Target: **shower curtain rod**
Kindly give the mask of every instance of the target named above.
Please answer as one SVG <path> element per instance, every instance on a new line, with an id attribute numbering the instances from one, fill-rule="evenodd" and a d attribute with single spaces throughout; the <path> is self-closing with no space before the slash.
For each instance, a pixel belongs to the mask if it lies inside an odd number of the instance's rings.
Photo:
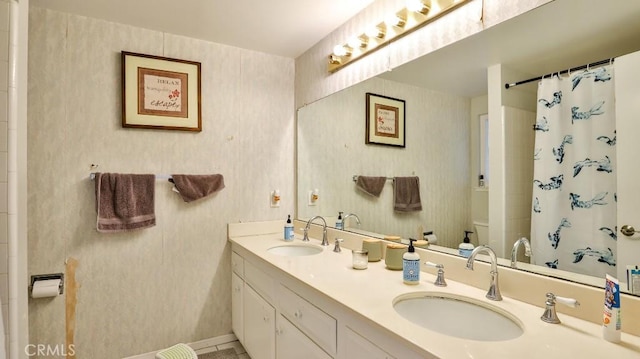
<path id="1" fill-rule="evenodd" d="M 546 75 L 540 76 L 533 78 L 512 83 L 506 83 L 505 86 L 506 89 L 531 82 L 540 80 L 546 77 L 553 76 L 551 75 L 557 74 L 559 75 L 588 68 L 588 67 L 597 66 L 603 65 L 609 63 L 611 63 L 615 60 L 612 58 L 610 59 L 602 60 L 595 62 L 576 67 L 561 71 L 551 73 Z"/>

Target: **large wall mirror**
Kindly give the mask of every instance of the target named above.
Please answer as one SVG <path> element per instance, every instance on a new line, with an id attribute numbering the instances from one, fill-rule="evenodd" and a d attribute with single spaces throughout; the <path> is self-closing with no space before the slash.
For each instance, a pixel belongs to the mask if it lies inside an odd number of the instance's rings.
<path id="1" fill-rule="evenodd" d="M 563 0 L 552 2 L 397 68 L 300 108 L 297 114 L 297 218 L 303 220 L 319 215 L 325 217 L 329 225 L 334 225 L 339 213 L 357 215 L 349 217 L 343 229 L 381 238 L 392 235 L 407 238 L 421 237 L 423 231 L 434 231 L 438 241 L 430 249 L 455 253 L 467 230 L 475 232 L 484 225 L 491 227 L 495 213 L 503 213 L 499 221 L 507 221 L 502 256 L 507 258 L 512 245 L 520 236 L 529 237 L 532 202 L 533 151 L 537 82 L 500 91 L 513 105 L 508 116 L 517 119 L 503 125 L 504 143 L 509 153 L 524 153 L 513 161 L 489 162 L 487 185 L 481 188 L 478 177 L 481 172 L 484 120 L 488 107 L 488 68 L 497 64 L 525 79 L 631 53 L 640 50 L 640 2 L 617 0 L 604 4 L 600 1 Z M 365 104 L 367 92 L 404 100 L 406 117 L 405 148 L 365 143 Z M 394 212 L 394 188 L 392 177 L 419 177 L 422 211 Z M 492 173 L 504 173 L 504 178 L 517 178 L 522 184 L 519 195 L 508 197 L 501 212 L 489 209 L 496 204 L 490 200 Z M 520 268 L 596 285 L 604 284 L 602 278 L 556 270 L 528 264 L 528 259 L 519 254 Z M 389 177 L 378 196 L 372 196 L 356 187 L 354 176 Z M 495 137 L 487 136 L 489 152 Z M 479 240 L 474 233 L 471 241 L 477 245 Z M 618 267 L 636 263 L 617 262 Z"/>

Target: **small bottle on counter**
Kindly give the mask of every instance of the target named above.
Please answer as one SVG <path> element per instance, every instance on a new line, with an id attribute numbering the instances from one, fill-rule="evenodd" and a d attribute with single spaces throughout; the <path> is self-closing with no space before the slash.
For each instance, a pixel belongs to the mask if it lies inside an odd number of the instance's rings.
<path id="1" fill-rule="evenodd" d="M 335 226 L 336 229 L 341 230 L 343 229 L 342 216 L 343 212 L 339 212 L 339 214 L 336 221 Z"/>
<path id="2" fill-rule="evenodd" d="M 468 258 L 471 254 L 474 248 L 474 246 L 470 241 L 469 237 L 467 236 L 471 233 L 474 233 L 471 231 L 465 231 L 465 236 L 462 243 L 459 244 L 459 255 L 464 256 L 462 257 Z"/>
<path id="3" fill-rule="evenodd" d="M 284 227 L 284 240 L 287 241 L 293 241 L 294 237 L 294 228 L 289 214 L 288 217 Z"/>
<path id="4" fill-rule="evenodd" d="M 415 251 L 413 244 L 413 242 L 417 240 L 409 238 L 410 243 L 407 252 L 403 254 L 403 280 L 405 284 L 414 285 L 418 284 L 420 279 L 420 256 Z"/>

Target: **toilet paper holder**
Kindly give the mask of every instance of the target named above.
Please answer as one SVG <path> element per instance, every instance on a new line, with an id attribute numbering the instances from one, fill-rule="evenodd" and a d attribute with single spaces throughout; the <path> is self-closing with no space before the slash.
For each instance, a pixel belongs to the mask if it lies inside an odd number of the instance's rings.
<path id="1" fill-rule="evenodd" d="M 54 273 L 50 274 L 44 274 L 32 275 L 30 281 L 29 292 L 32 293 L 35 282 L 40 281 L 55 279 L 60 279 L 60 283 L 58 288 L 59 290 L 59 295 L 63 294 L 64 286 L 64 274 L 62 273 Z"/>

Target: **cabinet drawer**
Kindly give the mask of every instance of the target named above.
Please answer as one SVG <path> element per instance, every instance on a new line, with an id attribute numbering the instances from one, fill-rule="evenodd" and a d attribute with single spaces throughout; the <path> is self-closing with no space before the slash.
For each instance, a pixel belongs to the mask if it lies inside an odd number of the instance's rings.
<path id="1" fill-rule="evenodd" d="M 273 279 L 267 274 L 262 270 L 259 269 L 249 262 L 245 260 L 244 265 L 244 274 L 245 282 L 248 284 L 261 295 L 270 303 L 274 303 L 275 293 L 275 283 Z"/>
<path id="2" fill-rule="evenodd" d="M 235 252 L 232 252 L 231 261 L 232 271 L 242 278 L 244 278 L 244 259 L 239 255 Z"/>
<path id="3" fill-rule="evenodd" d="M 344 345 L 340 344 L 344 351 L 344 357 L 351 359 L 395 359 L 395 358 L 371 342 L 349 328 L 345 327 L 344 334 L 341 334 L 341 337 L 344 341 Z"/>
<path id="4" fill-rule="evenodd" d="M 280 286 L 279 294 L 281 313 L 310 338 L 331 355 L 336 355 L 337 328 L 336 319 L 326 313 L 292 291 L 284 286 Z"/>
<path id="5" fill-rule="evenodd" d="M 276 335 L 276 359 L 298 359 L 302 358 L 307 359 L 330 359 L 332 358 L 285 318 L 281 314 L 278 318 L 278 321 Z"/>

